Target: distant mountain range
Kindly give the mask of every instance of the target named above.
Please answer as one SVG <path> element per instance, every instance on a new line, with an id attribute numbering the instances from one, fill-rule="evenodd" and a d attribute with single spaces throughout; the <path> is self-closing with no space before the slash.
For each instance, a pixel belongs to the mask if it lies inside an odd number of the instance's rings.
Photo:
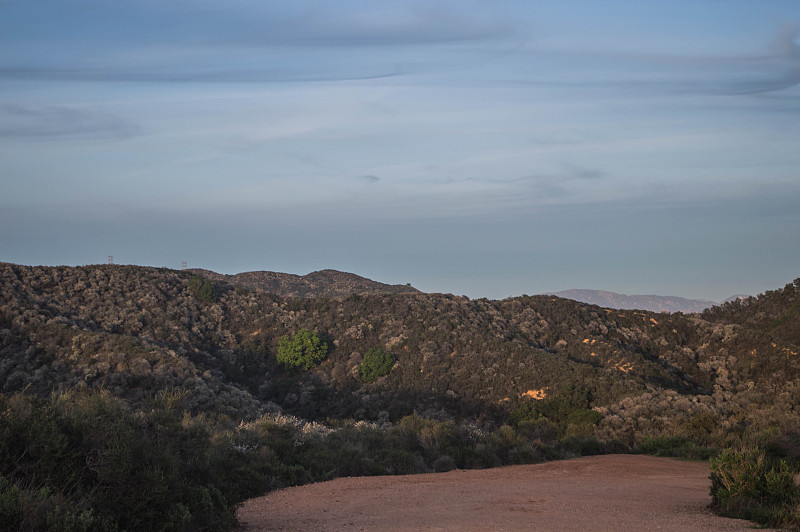
<path id="1" fill-rule="evenodd" d="M 353 294 L 408 293 L 415 293 L 420 291 L 409 284 L 403 285 L 393 285 L 382 283 L 350 273 L 329 269 L 313 272 L 303 276 L 292 274 L 267 271 L 255 271 L 229 275 L 217 273 L 206 269 L 194 268 L 187 271 L 213 281 L 221 281 L 234 285 L 258 290 L 283 297 L 345 297 Z"/>
<path id="2" fill-rule="evenodd" d="M 585 303 L 592 304 L 607 308 L 620 309 L 631 309 L 646 310 L 654 312 L 672 312 L 695 313 L 718 304 L 717 302 L 708 300 L 690 299 L 672 296 L 646 295 L 629 295 L 599 290 L 576 289 L 551 293 L 552 295 Z M 728 300 L 739 299 L 747 296 L 734 296 Z"/>

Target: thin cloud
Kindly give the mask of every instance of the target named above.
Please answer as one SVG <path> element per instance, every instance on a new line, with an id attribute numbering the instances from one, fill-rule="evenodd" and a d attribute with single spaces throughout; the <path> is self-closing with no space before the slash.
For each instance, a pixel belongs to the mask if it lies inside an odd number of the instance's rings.
<path id="1" fill-rule="evenodd" d="M 581 65 L 567 70 L 568 75 L 561 78 L 544 79 L 540 76 L 528 78 L 507 78 L 499 80 L 510 85 L 524 85 L 549 89 L 609 90 L 625 93 L 737 95 L 746 94 L 759 94 L 780 91 L 800 84 L 800 57 L 768 56 L 741 58 L 690 58 L 632 57 L 625 55 L 598 57 L 592 53 L 570 52 L 571 57 L 596 64 L 606 62 L 609 66 L 600 74 L 586 74 Z"/>
<path id="2" fill-rule="evenodd" d="M 565 165 L 566 174 L 561 178 L 564 180 L 597 180 L 606 177 L 606 172 L 593 168 L 588 168 L 570 164 Z"/>
<path id="3" fill-rule="evenodd" d="M 601 169 L 585 167 L 569 163 L 562 165 L 564 171 L 543 174 L 535 173 L 523 177 L 501 180 L 489 180 L 489 181 L 501 183 L 517 183 L 532 182 L 553 184 L 564 183 L 572 181 L 587 181 L 600 180 L 607 177 L 607 173 Z"/>
<path id="4" fill-rule="evenodd" d="M 366 182 L 371 184 L 380 182 L 381 180 L 380 178 L 374 175 L 364 175 L 360 177 L 360 179 Z"/>
<path id="5" fill-rule="evenodd" d="M 497 73 L 495 82 L 548 89 L 609 90 L 634 94 L 694 94 L 727 95 L 760 94 L 784 90 L 800 84 L 800 46 L 797 42 L 800 31 L 796 23 L 785 23 L 777 32 L 776 38 L 766 46 L 770 53 L 761 53 L 756 50 L 750 55 L 711 56 L 691 55 L 680 56 L 649 53 L 645 50 L 635 52 L 598 52 L 578 49 L 569 51 L 525 49 L 509 54 L 506 60 L 499 60 L 487 68 Z M 501 76 L 513 66 L 524 62 L 540 63 L 551 66 L 557 74 L 544 75 L 537 69 L 518 69 L 514 77 Z"/>
<path id="6" fill-rule="evenodd" d="M 398 71 L 386 69 L 377 71 L 369 68 L 358 70 L 334 72 L 324 68 L 310 71 L 281 71 L 265 69 L 255 70 L 238 70 L 234 71 L 210 68 L 193 70 L 194 69 L 115 68 L 84 69 L 23 67 L 23 68 L 0 68 L 0 79 L 47 81 L 94 81 L 157 82 L 187 83 L 198 82 L 252 83 L 319 82 L 348 81 L 362 81 L 388 78 L 399 75 Z"/>
<path id="7" fill-rule="evenodd" d="M 486 10 L 466 11 L 454 3 L 432 6 L 403 3 L 377 7 L 368 2 L 349 6 L 301 3 L 296 6 L 235 1 L 222 4 L 211 2 L 156 2 L 120 4 L 103 0 L 49 2 L 61 21 L 56 31 L 43 34 L 44 29 L 34 24 L 29 32 L 0 37 L 0 43 L 19 52 L 0 68 L 0 79 L 108 81 L 223 82 L 299 82 L 371 80 L 406 74 L 409 65 L 419 68 L 421 62 L 442 62 L 444 58 L 433 59 L 431 50 L 421 60 L 418 48 L 444 48 L 452 52 L 452 44 L 506 39 L 514 33 L 509 21 Z M 5 14 L 10 19 L 36 19 L 40 8 L 17 3 Z M 53 43 L 44 51 L 41 42 Z"/>
<path id="8" fill-rule="evenodd" d="M 140 134 L 140 127 L 121 118 L 101 112 L 58 106 L 35 107 L 12 104 L 0 104 L 0 137 L 39 139 L 71 137 L 104 138 L 121 139 Z"/>

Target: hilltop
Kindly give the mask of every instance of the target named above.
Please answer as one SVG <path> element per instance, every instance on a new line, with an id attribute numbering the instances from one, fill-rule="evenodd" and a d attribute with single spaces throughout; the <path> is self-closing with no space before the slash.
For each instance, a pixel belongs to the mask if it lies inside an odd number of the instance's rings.
<path id="1" fill-rule="evenodd" d="M 391 285 L 378 282 L 353 274 L 329 269 L 313 272 L 302 276 L 293 274 L 265 271 L 258 271 L 246 272 L 233 275 L 220 274 L 209 270 L 194 268 L 186 271 L 216 281 L 221 281 L 229 284 L 263 291 L 275 295 L 285 297 L 344 297 L 354 294 L 409 293 L 420 292 L 409 284 L 403 285 Z"/>

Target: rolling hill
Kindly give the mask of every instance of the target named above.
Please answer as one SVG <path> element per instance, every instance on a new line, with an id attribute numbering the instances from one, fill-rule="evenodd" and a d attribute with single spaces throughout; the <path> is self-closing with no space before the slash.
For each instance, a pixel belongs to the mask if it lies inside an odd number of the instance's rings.
<path id="1" fill-rule="evenodd" d="M 391 285 L 378 282 L 353 274 L 329 269 L 313 272 L 302 276 L 293 274 L 264 271 L 254 271 L 231 275 L 221 274 L 203 269 L 188 269 L 192 273 L 216 281 L 221 281 L 234 285 L 264 291 L 268 293 L 284 297 L 342 297 L 355 294 L 405 293 L 419 291 L 410 285 Z"/>
<path id="2" fill-rule="evenodd" d="M 602 308 L 552 296 L 525 296 L 498 301 L 417 292 L 358 294 L 334 297 L 313 297 L 304 287 L 301 297 L 282 297 L 263 291 L 252 291 L 210 274 L 216 301 L 200 299 L 189 282 L 196 273 L 134 266 L 36 267 L 1 264 L 0 337 L 3 355 L 0 377 L 2 391 L 26 390 L 42 394 L 80 386 L 103 387 L 133 402 L 169 385 L 184 388 L 192 411 L 216 410 L 245 419 L 278 407 L 309 419 L 348 418 L 391 421 L 416 412 L 444 419 L 490 419 L 501 422 L 514 411 L 561 397 L 603 411 L 624 413 L 632 400 L 683 401 L 670 417 L 683 418 L 705 410 L 722 417 L 732 416 L 730 398 L 797 387 L 800 339 L 795 332 L 781 333 L 792 320 L 781 315 L 766 320 L 762 307 L 784 294 L 775 309 L 793 309 L 798 295 L 792 286 L 751 300 L 735 301 L 694 316 Z M 275 359 L 279 339 L 302 329 L 317 331 L 329 342 L 330 354 L 317 369 L 302 373 L 286 372 Z M 360 380 L 357 368 L 369 348 L 393 352 L 398 360 L 389 375 L 369 384 Z M 358 276 L 325 272 L 314 278 L 333 279 L 337 290 Z M 330 284 L 316 280 L 321 293 L 331 294 Z M 624 440 L 632 444 L 642 434 L 626 433 Z M 618 430 L 603 422 L 610 434 Z"/>

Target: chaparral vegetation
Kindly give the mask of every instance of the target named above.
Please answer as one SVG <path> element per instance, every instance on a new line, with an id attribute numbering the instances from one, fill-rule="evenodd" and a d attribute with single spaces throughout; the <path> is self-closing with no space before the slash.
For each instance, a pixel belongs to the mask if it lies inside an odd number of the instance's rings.
<path id="1" fill-rule="evenodd" d="M 287 294 L 268 274 L 240 284 L 236 277 L 133 266 L 33 267 L 2 263 L 0 271 L 0 527 L 5 530 L 233 530 L 237 503 L 276 488 L 344 476 L 429 472 L 525 463 L 597 453 L 638 452 L 712 461 L 711 490 L 717 510 L 772 525 L 800 526 L 800 502 L 796 480 L 800 455 L 800 279 L 779 289 L 689 315 L 606 309 L 552 296 L 523 296 L 496 301 L 368 285 L 347 277 L 351 293 L 324 291 L 332 272 Z"/>

